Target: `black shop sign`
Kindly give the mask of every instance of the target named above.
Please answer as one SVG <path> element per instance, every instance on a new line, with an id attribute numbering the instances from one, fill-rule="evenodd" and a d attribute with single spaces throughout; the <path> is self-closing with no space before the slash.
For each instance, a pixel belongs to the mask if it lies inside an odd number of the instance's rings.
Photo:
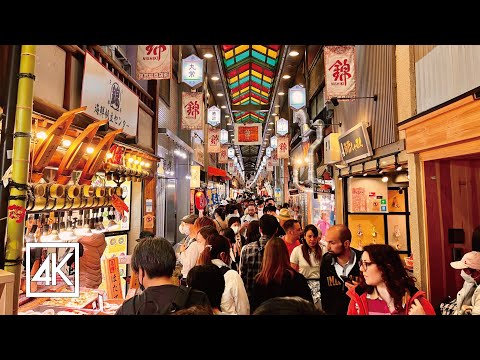
<path id="1" fill-rule="evenodd" d="M 340 152 L 345 163 L 349 163 L 355 161 L 369 157 L 373 155 L 373 153 L 370 141 L 367 130 L 363 122 L 353 127 L 345 133 L 339 137 Z"/>

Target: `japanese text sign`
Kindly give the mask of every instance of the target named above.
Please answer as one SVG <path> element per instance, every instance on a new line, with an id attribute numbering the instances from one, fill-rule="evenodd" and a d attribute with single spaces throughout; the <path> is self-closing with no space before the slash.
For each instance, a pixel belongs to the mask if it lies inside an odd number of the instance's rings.
<path id="1" fill-rule="evenodd" d="M 220 153 L 221 149 L 220 138 L 220 131 L 219 129 L 209 128 L 208 131 L 208 152 L 211 153 Z"/>
<path id="2" fill-rule="evenodd" d="M 87 106 L 86 114 L 98 120 L 108 119 L 111 127 L 117 129 L 122 129 L 125 134 L 133 136 L 137 136 L 138 110 L 138 97 L 119 79 L 108 70 L 89 53 L 87 52 L 85 58 L 85 65 L 82 89 L 81 102 L 81 106 Z"/>
<path id="3" fill-rule="evenodd" d="M 289 139 L 288 135 L 284 136 L 278 136 L 277 139 L 277 156 L 279 159 L 284 158 L 289 158 Z"/>
<path id="4" fill-rule="evenodd" d="M 139 80 L 170 79 L 171 78 L 172 68 L 172 56 L 171 45 L 137 45 L 137 52 L 136 77 Z"/>
<path id="5" fill-rule="evenodd" d="M 203 60 L 194 55 L 190 55 L 190 56 L 182 60 L 182 81 L 191 87 L 195 87 L 197 85 L 202 83 L 204 75 L 203 70 Z"/>
<path id="6" fill-rule="evenodd" d="M 261 145 L 262 139 L 262 133 L 261 135 L 262 128 L 262 124 L 235 124 L 234 131 L 235 129 L 235 139 L 234 143 L 237 145 Z"/>
<path id="7" fill-rule="evenodd" d="M 222 145 L 221 148 L 221 150 L 218 156 L 218 162 L 219 164 L 223 164 L 228 163 L 228 146 L 226 145 Z"/>
<path id="8" fill-rule="evenodd" d="M 182 92 L 182 117 L 181 128 L 184 130 L 202 130 L 203 128 L 204 109 L 203 98 L 203 92 Z"/>
<path id="9" fill-rule="evenodd" d="M 356 97 L 356 80 L 355 57 L 355 46 L 326 46 L 324 50 L 325 62 L 325 89 L 326 87 L 325 99 L 329 100 L 333 97 L 341 98 L 348 97 Z"/>
<path id="10" fill-rule="evenodd" d="M 363 121 L 340 136 L 339 139 L 340 150 L 343 160 L 348 163 L 362 159 L 373 155 L 369 137 L 365 126 Z"/>
<path id="11" fill-rule="evenodd" d="M 216 125 L 220 124 L 221 111 L 218 107 L 214 106 L 209 107 L 207 113 L 207 123 L 213 126 L 218 126 Z"/>

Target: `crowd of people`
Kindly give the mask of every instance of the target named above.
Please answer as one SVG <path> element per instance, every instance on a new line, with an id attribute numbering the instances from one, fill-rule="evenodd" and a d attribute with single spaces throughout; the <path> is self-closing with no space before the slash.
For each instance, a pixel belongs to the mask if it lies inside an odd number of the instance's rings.
<path id="1" fill-rule="evenodd" d="M 168 240 L 151 235 L 140 239 L 132 255 L 132 268 L 138 277 L 140 286 L 139 293 L 125 302 L 116 314 L 186 314 L 209 315 L 215 314 L 244 315 L 288 314 L 331 315 L 435 315 L 436 311 L 423 292 L 415 287 L 415 279 L 407 272 L 397 251 L 388 244 L 373 244 L 365 246 L 362 251 L 350 247 L 352 234 L 346 225 L 330 225 L 308 224 L 302 227 L 302 222 L 286 203 L 278 209 L 273 198 L 256 199 L 243 198 L 223 203 L 204 216 L 189 214 L 182 218 L 179 230 L 186 237 L 174 247 Z M 474 252 L 461 262 L 451 263 L 454 268 L 461 269 L 466 282 L 473 284 L 480 279 L 480 253 Z M 476 286 L 465 284 L 460 302 L 463 311 L 477 312 L 479 293 Z M 172 277 L 177 266 L 181 267 L 180 285 L 176 285 Z"/>

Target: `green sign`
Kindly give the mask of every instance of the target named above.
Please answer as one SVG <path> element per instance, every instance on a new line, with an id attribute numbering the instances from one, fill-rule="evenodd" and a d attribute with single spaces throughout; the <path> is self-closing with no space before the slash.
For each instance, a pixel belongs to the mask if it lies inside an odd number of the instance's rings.
<path id="1" fill-rule="evenodd" d="M 365 126 L 362 121 L 361 123 L 355 126 L 339 137 L 339 142 L 342 158 L 347 164 L 351 162 L 359 160 L 373 155 L 370 140 Z"/>

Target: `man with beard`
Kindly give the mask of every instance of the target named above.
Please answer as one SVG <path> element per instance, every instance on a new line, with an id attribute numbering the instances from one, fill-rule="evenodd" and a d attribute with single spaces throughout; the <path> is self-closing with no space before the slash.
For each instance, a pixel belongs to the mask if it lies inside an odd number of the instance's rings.
<path id="1" fill-rule="evenodd" d="M 321 294 L 322 308 L 327 314 L 338 315 L 346 315 L 350 299 L 346 294 L 347 290 L 355 285 L 359 281 L 360 269 L 358 263 L 360 260 L 362 252 L 350 247 L 351 239 L 351 231 L 343 224 L 333 226 L 328 229 L 325 237 L 328 252 L 323 256 L 320 268 L 320 290 Z"/>

